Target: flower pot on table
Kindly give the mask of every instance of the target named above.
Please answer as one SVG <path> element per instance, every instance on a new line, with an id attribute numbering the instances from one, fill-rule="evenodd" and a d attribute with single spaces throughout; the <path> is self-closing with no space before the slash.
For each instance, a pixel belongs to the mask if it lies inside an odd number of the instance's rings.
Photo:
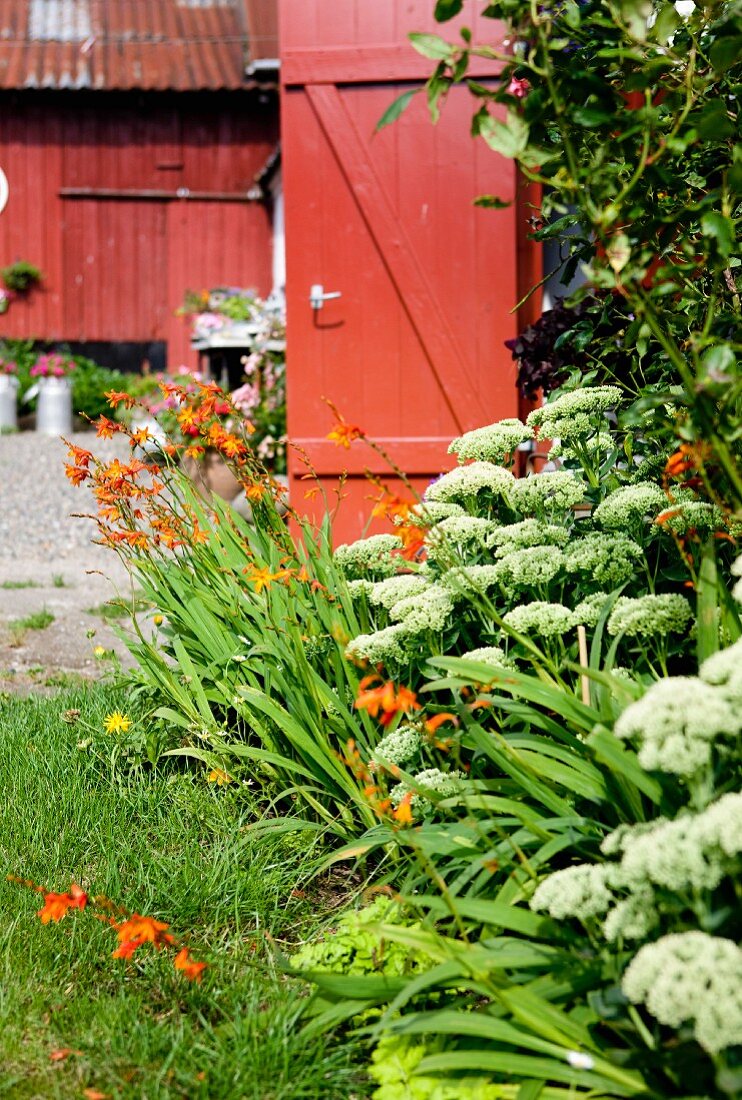
<path id="1" fill-rule="evenodd" d="M 12 375 L 0 374 L 0 432 L 17 429 L 17 403 L 18 379 Z"/>
<path id="2" fill-rule="evenodd" d="M 36 420 L 36 430 L 41 433 L 52 435 L 70 434 L 72 430 L 72 383 L 68 377 L 43 377 L 38 379 L 38 398 Z"/>

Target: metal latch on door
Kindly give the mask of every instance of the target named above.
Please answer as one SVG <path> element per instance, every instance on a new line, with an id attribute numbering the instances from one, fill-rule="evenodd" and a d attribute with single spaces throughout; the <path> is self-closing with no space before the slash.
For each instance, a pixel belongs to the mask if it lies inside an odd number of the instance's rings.
<path id="1" fill-rule="evenodd" d="M 324 293 L 324 288 L 322 284 L 315 284 L 310 287 L 309 301 L 311 308 L 316 311 L 322 309 L 325 301 L 332 299 L 336 299 L 341 297 L 341 291 Z"/>

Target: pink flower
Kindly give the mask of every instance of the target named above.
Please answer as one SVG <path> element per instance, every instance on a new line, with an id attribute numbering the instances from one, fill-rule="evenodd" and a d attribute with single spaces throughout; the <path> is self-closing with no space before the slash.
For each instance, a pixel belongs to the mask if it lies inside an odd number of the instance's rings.
<path id="1" fill-rule="evenodd" d="M 519 99 L 524 98 L 530 90 L 530 84 L 528 80 L 524 78 L 520 78 L 513 76 L 505 91 L 509 94 Z"/>

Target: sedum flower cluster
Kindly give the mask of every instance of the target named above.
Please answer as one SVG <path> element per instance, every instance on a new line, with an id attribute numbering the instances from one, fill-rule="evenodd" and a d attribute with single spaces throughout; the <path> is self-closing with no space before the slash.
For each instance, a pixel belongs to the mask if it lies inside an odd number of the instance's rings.
<path id="1" fill-rule="evenodd" d="M 408 725 L 402 725 L 384 737 L 375 748 L 371 763 L 378 767 L 380 763 L 391 766 L 401 766 L 415 757 L 419 750 L 421 742 L 420 733 L 415 727 Z"/>
<path id="2" fill-rule="evenodd" d="M 529 588 L 546 584 L 555 578 L 566 565 L 565 554 L 556 546 L 545 545 L 529 547 L 524 549 L 514 550 L 498 561 L 496 568 L 498 578 L 503 584 Z"/>
<path id="3" fill-rule="evenodd" d="M 634 598 L 620 597 L 608 620 L 607 627 L 609 634 L 645 638 L 672 633 L 684 633 L 693 615 L 692 610 L 687 600 L 679 594 L 650 595 Z"/>
<path id="4" fill-rule="evenodd" d="M 367 662 L 371 665 L 398 666 L 406 662 L 409 655 L 408 644 L 409 634 L 404 624 L 394 624 L 376 632 L 358 635 L 347 644 L 345 651 L 346 657 L 359 662 Z"/>
<path id="5" fill-rule="evenodd" d="M 486 665 L 498 669 L 515 670 L 517 667 L 514 661 L 506 655 L 505 651 L 500 646 L 487 646 L 471 650 L 461 654 L 461 659 Z"/>
<path id="6" fill-rule="evenodd" d="M 377 534 L 350 544 L 344 544 L 337 547 L 334 553 L 335 562 L 348 579 L 368 579 L 373 576 L 379 578 L 392 576 L 397 570 L 397 563 L 392 554 L 402 548 L 402 541 L 398 536 L 390 534 Z"/>
<path id="7" fill-rule="evenodd" d="M 504 468 L 488 462 L 477 461 L 457 468 L 443 475 L 428 486 L 423 495 L 426 507 L 429 502 L 457 503 L 469 501 L 485 491 L 496 496 L 508 498 L 516 483 L 514 475 Z"/>
<path id="8" fill-rule="evenodd" d="M 638 759 L 646 770 L 658 770 L 689 778 L 711 763 L 713 743 L 718 739 L 732 740 L 742 731 L 742 710 L 731 701 L 722 689 L 696 677 L 672 677 L 653 684 L 641 699 L 629 706 L 621 715 L 615 725 L 615 735 L 623 740 L 634 739 L 639 743 Z M 740 650 L 737 642 L 737 656 L 739 660 Z"/>
<path id="9" fill-rule="evenodd" d="M 542 637 L 550 637 L 563 634 L 573 626 L 573 614 L 565 605 L 541 601 L 534 601 L 530 603 L 517 606 L 503 616 L 503 621 L 514 630 L 522 634 L 535 634 Z"/>
<path id="10" fill-rule="evenodd" d="M 485 592 L 499 583 L 499 572 L 497 564 L 484 564 L 450 569 L 440 577 L 440 583 L 454 593 L 478 593 Z"/>
<path id="11" fill-rule="evenodd" d="M 425 577 L 415 574 L 408 573 L 390 577 L 371 585 L 368 595 L 371 604 L 383 607 L 388 610 L 404 598 L 418 595 L 427 589 L 430 583 Z"/>
<path id="12" fill-rule="evenodd" d="M 742 950 L 731 940 L 696 930 L 667 935 L 641 948 L 624 973 L 621 988 L 632 1003 L 645 1005 L 648 1012 L 663 1024 L 676 1029 L 685 1023 L 692 1023 L 695 1039 L 709 1054 L 716 1054 L 729 1047 L 742 1044 Z"/>
<path id="13" fill-rule="evenodd" d="M 535 513 L 539 515 L 567 510 L 582 502 L 585 497 L 585 485 L 574 473 L 567 471 L 554 471 L 531 475 L 516 481 L 510 492 L 510 500 L 515 510 L 527 516 Z"/>
<path id="14" fill-rule="evenodd" d="M 732 590 L 732 596 L 737 602 L 742 604 L 742 555 L 736 558 L 736 559 L 732 565 L 731 570 L 732 575 L 741 579 L 737 580 Z"/>
<path id="15" fill-rule="evenodd" d="M 641 546 L 623 534 L 594 532 L 572 542 L 567 558 L 567 568 L 569 572 L 580 574 L 591 579 L 609 590 L 624 583 L 634 575 L 636 562 L 642 557 L 643 551 Z"/>
<path id="16" fill-rule="evenodd" d="M 493 530 L 488 541 L 490 546 L 495 548 L 495 554 L 499 557 L 514 550 L 525 549 L 532 546 L 553 545 L 563 547 L 569 539 L 569 533 L 566 528 L 531 518 L 516 523 L 504 525 Z"/>
<path id="17" fill-rule="evenodd" d="M 416 595 L 409 596 L 397 602 L 392 606 L 390 614 L 392 619 L 402 621 L 407 632 L 411 634 L 418 634 L 428 630 L 437 631 L 444 630 L 454 606 L 454 597 L 450 591 L 440 584 L 428 585 L 424 591 Z"/>
<path id="18" fill-rule="evenodd" d="M 516 418 L 507 418 L 491 425 L 473 430 L 452 441 L 448 449 L 450 453 L 457 454 L 459 461 L 477 460 L 500 464 L 508 460 L 520 445 L 534 437 L 534 429 Z"/>
<path id="19" fill-rule="evenodd" d="M 436 768 L 429 768 L 415 774 L 410 785 L 403 782 L 397 784 L 388 792 L 392 803 L 397 806 L 410 791 L 414 792 L 410 801 L 411 808 L 423 806 L 430 801 L 425 795 L 432 794 L 441 798 L 450 797 L 462 791 L 462 782 L 466 780 L 466 775 L 463 771 L 455 770 L 444 772 Z"/>
<path id="20" fill-rule="evenodd" d="M 439 501 L 426 501 L 415 504 L 407 518 L 408 523 L 424 527 L 428 527 L 452 516 L 461 516 L 466 514 L 463 508 L 455 503 Z"/>
<path id="21" fill-rule="evenodd" d="M 593 519 L 606 530 L 624 530 L 640 526 L 646 519 L 653 520 L 668 504 L 667 496 L 657 484 L 649 482 L 639 482 L 618 489 L 606 496 L 593 512 Z"/>
<path id="22" fill-rule="evenodd" d="M 590 595 L 578 603 L 573 612 L 573 624 L 594 628 L 597 624 L 602 613 L 605 608 L 608 597 L 605 592 L 599 592 Z M 613 671 L 615 675 L 616 670 L 614 667 Z"/>
<path id="23" fill-rule="evenodd" d="M 595 421 L 620 403 L 622 396 L 621 389 L 613 386 L 588 387 L 567 393 L 531 412 L 526 420 L 528 425 L 539 430 L 540 436 L 550 438 L 569 439 L 595 432 L 599 426 Z"/>

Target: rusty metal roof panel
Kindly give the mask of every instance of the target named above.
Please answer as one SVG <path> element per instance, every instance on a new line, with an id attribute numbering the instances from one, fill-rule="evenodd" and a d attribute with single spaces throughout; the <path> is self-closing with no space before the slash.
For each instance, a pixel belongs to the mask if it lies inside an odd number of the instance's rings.
<path id="1" fill-rule="evenodd" d="M 38 88 L 120 90 L 216 90 L 244 88 L 248 45 L 242 0 L 0 0 L 0 89 Z"/>

